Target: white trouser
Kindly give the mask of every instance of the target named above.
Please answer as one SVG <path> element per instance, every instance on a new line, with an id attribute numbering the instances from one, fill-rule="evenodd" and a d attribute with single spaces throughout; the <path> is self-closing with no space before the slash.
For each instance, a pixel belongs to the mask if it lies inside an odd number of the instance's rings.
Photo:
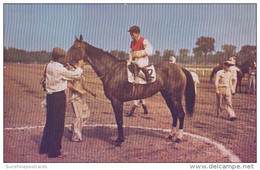
<path id="1" fill-rule="evenodd" d="M 133 60 L 131 61 L 136 64 L 137 64 L 138 67 L 141 68 L 148 66 L 149 62 L 148 56 L 141 58 L 136 58 Z"/>

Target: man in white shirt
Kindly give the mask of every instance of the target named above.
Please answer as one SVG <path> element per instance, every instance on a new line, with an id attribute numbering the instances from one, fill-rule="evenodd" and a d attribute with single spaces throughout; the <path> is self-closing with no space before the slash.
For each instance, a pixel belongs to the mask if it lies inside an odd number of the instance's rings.
<path id="1" fill-rule="evenodd" d="M 46 83 L 47 97 L 46 95 L 47 109 L 46 122 L 41 142 L 39 154 L 43 154 L 47 153 L 49 158 L 54 158 L 58 157 L 60 158 L 66 156 L 62 154 L 60 150 L 62 149 L 61 142 L 62 138 L 64 129 L 65 116 L 66 104 L 66 100 L 65 89 L 67 89 L 67 80 L 72 80 L 76 79 L 80 77 L 83 71 L 80 67 L 83 67 L 84 63 L 83 59 L 78 62 L 78 68 L 74 71 L 70 71 L 65 68 L 62 63 L 63 60 L 66 55 L 65 51 L 59 48 L 54 48 L 52 52 L 52 56 L 53 60 L 46 67 Z"/>
<path id="2" fill-rule="evenodd" d="M 229 61 L 225 61 L 223 65 L 223 70 L 218 71 L 216 75 L 215 83 L 215 87 L 217 100 L 217 115 L 218 117 L 222 109 L 222 107 L 225 107 L 226 111 L 228 112 L 230 121 L 237 119 L 237 118 L 233 109 L 232 104 L 231 85 L 232 87 L 231 80 L 231 72 L 229 71 L 229 67 L 235 63 L 233 63 Z M 222 102 L 224 98 L 225 102 L 225 104 L 224 106 Z"/>
<path id="3" fill-rule="evenodd" d="M 232 94 L 235 94 L 236 90 L 237 80 L 237 72 L 241 70 L 239 68 L 235 66 L 235 62 L 233 66 L 230 66 L 229 71 L 230 69 L 231 75 L 231 80 L 232 84 L 231 89 Z"/>
<path id="4" fill-rule="evenodd" d="M 251 63 L 251 64 L 249 68 L 249 72 L 248 85 L 248 92 L 249 94 L 252 86 L 253 88 L 253 94 L 256 94 L 256 62 L 255 62 Z"/>

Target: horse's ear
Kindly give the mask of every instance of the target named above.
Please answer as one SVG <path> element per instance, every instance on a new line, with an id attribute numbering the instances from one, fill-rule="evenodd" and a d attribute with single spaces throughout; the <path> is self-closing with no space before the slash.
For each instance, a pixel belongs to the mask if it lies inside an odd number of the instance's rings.
<path id="1" fill-rule="evenodd" d="M 78 39 L 75 35 L 75 39 L 77 40 L 74 41 L 78 41 Z"/>
<path id="2" fill-rule="evenodd" d="M 82 41 L 83 39 L 83 37 L 81 33 L 80 35 L 80 39 L 78 40 Z"/>

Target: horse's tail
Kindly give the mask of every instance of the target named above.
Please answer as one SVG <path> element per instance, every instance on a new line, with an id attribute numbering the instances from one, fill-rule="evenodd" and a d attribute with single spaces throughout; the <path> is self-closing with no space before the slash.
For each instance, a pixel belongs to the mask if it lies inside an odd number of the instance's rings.
<path id="1" fill-rule="evenodd" d="M 192 76 L 190 72 L 184 68 L 182 68 L 182 69 L 186 76 L 187 80 L 185 90 L 185 96 L 186 108 L 186 112 L 190 115 L 192 115 L 194 111 L 195 101 L 195 87 L 194 82 Z"/>

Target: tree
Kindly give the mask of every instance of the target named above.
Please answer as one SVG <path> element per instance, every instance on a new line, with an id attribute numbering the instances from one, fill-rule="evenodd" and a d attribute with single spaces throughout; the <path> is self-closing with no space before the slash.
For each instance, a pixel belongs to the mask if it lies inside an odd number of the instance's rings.
<path id="1" fill-rule="evenodd" d="M 126 60 L 128 58 L 128 54 L 123 51 L 113 50 L 111 52 L 112 56 L 113 55 L 119 59 Z"/>
<path id="2" fill-rule="evenodd" d="M 160 54 L 160 51 L 156 50 L 154 55 L 149 56 L 149 62 L 152 63 L 158 63 L 162 61 L 162 58 Z"/>
<path id="3" fill-rule="evenodd" d="M 180 49 L 179 54 L 182 59 L 183 56 L 183 58 L 187 57 L 189 52 L 191 52 L 187 49 Z"/>
<path id="4" fill-rule="evenodd" d="M 239 52 L 239 57 L 240 55 L 242 62 L 244 59 L 244 61 L 249 59 L 253 59 L 255 62 L 256 58 L 256 46 L 246 45 L 244 46 L 242 46 L 240 51 Z"/>
<path id="5" fill-rule="evenodd" d="M 174 51 L 172 50 L 165 50 L 163 53 L 163 60 L 165 61 L 169 61 L 169 58 L 172 54 L 174 57 Z"/>
<path id="6" fill-rule="evenodd" d="M 200 60 L 202 59 L 203 53 L 200 49 L 196 48 L 193 48 L 194 57 L 196 61 L 200 63 L 201 61 Z"/>
<path id="7" fill-rule="evenodd" d="M 199 53 L 200 52 L 204 53 L 204 57 L 205 57 L 203 61 L 204 64 L 206 60 L 206 58 L 208 53 L 214 51 L 215 47 L 214 45 L 215 41 L 215 39 L 210 37 L 206 37 L 202 36 L 203 37 L 198 38 L 196 42 L 197 47 L 193 48 L 193 50 L 195 53 Z"/>
<path id="8" fill-rule="evenodd" d="M 236 46 L 225 44 L 226 45 L 222 45 L 222 47 L 221 47 L 224 52 L 225 56 L 225 59 L 229 59 L 231 56 L 235 54 Z"/>

